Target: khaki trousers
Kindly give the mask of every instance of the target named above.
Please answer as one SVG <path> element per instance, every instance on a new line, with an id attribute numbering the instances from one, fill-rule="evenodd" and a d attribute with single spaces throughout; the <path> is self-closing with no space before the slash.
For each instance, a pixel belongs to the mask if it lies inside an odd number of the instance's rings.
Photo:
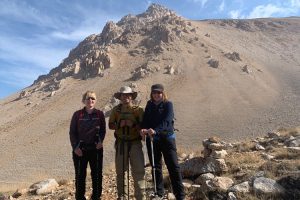
<path id="1" fill-rule="evenodd" d="M 130 171 L 133 178 L 134 184 L 134 195 L 137 200 L 141 200 L 145 199 L 145 181 L 144 156 L 142 148 L 142 144 L 141 141 L 122 142 L 121 140 L 117 140 L 115 146 L 116 150 L 115 163 L 117 178 L 117 186 L 118 198 L 127 197 L 127 190 L 128 188 L 127 183 L 128 183 L 127 179 L 128 167 L 128 154 L 129 156 L 129 162 L 131 167 Z M 124 190 L 122 189 L 124 185 Z M 124 155 L 124 161 L 123 160 Z M 124 150 L 123 148 L 124 145 Z"/>

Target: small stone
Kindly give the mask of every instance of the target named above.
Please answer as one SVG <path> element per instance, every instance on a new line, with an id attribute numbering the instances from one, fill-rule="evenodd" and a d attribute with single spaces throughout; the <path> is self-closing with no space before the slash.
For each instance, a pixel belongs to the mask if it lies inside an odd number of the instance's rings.
<path id="1" fill-rule="evenodd" d="M 275 157 L 266 153 L 262 152 L 261 155 L 264 159 L 269 160 L 275 159 L 273 158 Z"/>
<path id="2" fill-rule="evenodd" d="M 256 150 L 265 150 L 265 149 L 262 145 L 258 144 L 255 145 Z"/>
<path id="3" fill-rule="evenodd" d="M 171 200 L 176 200 L 176 198 L 174 194 L 172 193 L 168 193 L 168 199 Z"/>
<path id="4" fill-rule="evenodd" d="M 212 152 L 210 156 L 211 157 L 219 159 L 222 158 L 220 159 L 224 159 L 228 153 L 227 152 L 226 150 L 219 150 L 221 151 L 212 150 Z"/>
<path id="5" fill-rule="evenodd" d="M 227 200 L 238 200 L 234 193 L 233 192 L 229 192 L 228 195 L 228 196 Z"/>
<path id="6" fill-rule="evenodd" d="M 208 140 L 213 143 L 217 143 L 221 142 L 221 139 L 215 136 L 211 137 L 208 139 Z"/>

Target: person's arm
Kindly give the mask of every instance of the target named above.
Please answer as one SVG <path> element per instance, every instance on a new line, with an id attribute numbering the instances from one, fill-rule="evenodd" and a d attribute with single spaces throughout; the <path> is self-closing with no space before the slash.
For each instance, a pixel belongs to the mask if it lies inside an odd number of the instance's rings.
<path id="1" fill-rule="evenodd" d="M 109 129 L 114 130 L 118 129 L 117 128 L 117 125 L 115 112 L 115 108 L 113 108 L 109 118 L 109 124 L 108 122 L 109 128 Z"/>
<path id="2" fill-rule="evenodd" d="M 75 150 L 79 143 L 78 134 L 78 126 L 77 128 L 78 124 L 77 125 L 78 121 L 78 115 L 77 117 L 78 113 L 76 111 L 73 115 L 71 120 L 69 133 L 71 145 L 73 150 Z"/>
<path id="3" fill-rule="evenodd" d="M 139 107 L 138 114 L 137 123 L 134 125 L 138 131 L 140 131 L 142 126 L 142 122 L 144 114 L 144 112 L 143 108 Z"/>
<path id="4" fill-rule="evenodd" d="M 145 108 L 145 113 L 144 111 L 141 124 L 141 128 L 143 129 L 147 129 L 150 128 L 149 125 L 149 119 L 150 115 L 149 108 L 150 107 L 149 102 L 148 102 Z"/>
<path id="5" fill-rule="evenodd" d="M 102 111 L 100 111 L 100 128 L 99 132 L 100 140 L 103 142 L 105 138 L 106 132 L 106 126 L 105 119 L 104 115 Z"/>
<path id="6" fill-rule="evenodd" d="M 155 133 L 160 133 L 162 131 L 168 130 L 172 129 L 174 116 L 173 106 L 172 102 L 168 101 L 169 102 L 166 102 L 164 106 L 165 106 L 162 118 L 159 124 L 155 127 L 154 128 Z"/>

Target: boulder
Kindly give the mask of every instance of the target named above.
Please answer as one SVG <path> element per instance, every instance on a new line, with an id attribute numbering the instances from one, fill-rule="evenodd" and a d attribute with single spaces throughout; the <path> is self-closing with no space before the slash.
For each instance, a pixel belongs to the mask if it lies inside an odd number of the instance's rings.
<path id="1" fill-rule="evenodd" d="M 224 149 L 227 147 L 223 144 L 219 143 L 212 143 L 208 145 L 208 147 L 209 149 L 219 151 Z"/>
<path id="2" fill-rule="evenodd" d="M 203 185 L 207 180 L 210 180 L 214 178 L 215 176 L 214 174 L 210 173 L 206 173 L 201 175 L 195 180 L 196 185 L 197 184 Z"/>
<path id="3" fill-rule="evenodd" d="M 236 193 L 249 193 L 250 191 L 250 185 L 248 181 L 244 181 L 246 182 L 243 182 L 239 184 L 233 186 L 228 189 L 230 191 Z"/>
<path id="4" fill-rule="evenodd" d="M 50 179 L 35 183 L 29 187 L 29 192 L 32 193 L 39 195 L 44 195 L 50 193 L 58 187 L 59 185 L 56 181 L 55 179 Z"/>
<path id="5" fill-rule="evenodd" d="M 228 153 L 227 152 L 226 150 L 219 150 L 221 151 L 212 150 L 212 153 L 211 151 L 210 157 L 211 157 L 219 159 L 224 159 Z"/>
<path id="6" fill-rule="evenodd" d="M 219 61 L 214 59 L 210 59 L 208 62 L 209 65 L 214 68 L 218 68 L 219 66 Z"/>
<path id="7" fill-rule="evenodd" d="M 203 186 L 208 191 L 217 191 L 215 190 L 222 191 L 227 191 L 233 184 L 234 183 L 232 179 L 227 177 L 216 177 L 210 180 L 207 180 Z"/>
<path id="8" fill-rule="evenodd" d="M 188 177 L 199 176 L 200 174 L 209 173 L 219 173 L 224 172 L 228 170 L 227 166 L 224 160 L 225 159 L 216 159 L 208 157 L 209 158 L 195 157 L 180 164 L 183 177 Z"/>
<path id="9" fill-rule="evenodd" d="M 222 140 L 218 137 L 215 136 L 208 138 L 209 141 L 213 143 L 220 143 L 221 141 Z"/>
<path id="10" fill-rule="evenodd" d="M 239 55 L 239 53 L 235 52 L 231 52 L 233 53 L 226 53 L 225 56 L 226 57 L 231 60 L 235 62 L 239 61 L 237 60 L 241 61 L 241 59 Z"/>
<path id="11" fill-rule="evenodd" d="M 256 178 L 253 183 L 253 189 L 255 193 L 260 194 L 277 194 L 282 193 L 284 192 L 284 188 L 280 185 L 274 180 L 268 178 L 262 177 L 258 177 L 260 178 Z"/>

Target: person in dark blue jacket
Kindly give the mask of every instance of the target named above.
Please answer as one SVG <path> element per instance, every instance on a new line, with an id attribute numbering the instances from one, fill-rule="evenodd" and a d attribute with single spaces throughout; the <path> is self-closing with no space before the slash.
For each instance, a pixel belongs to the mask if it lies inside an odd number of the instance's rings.
<path id="1" fill-rule="evenodd" d="M 156 186 L 157 196 L 163 197 L 164 193 L 162 169 L 162 157 L 163 155 L 170 176 L 173 192 L 177 200 L 181 200 L 185 197 L 183 184 L 182 183 L 182 178 L 178 162 L 174 130 L 174 115 L 173 106 L 172 102 L 168 100 L 162 84 L 156 84 L 152 85 L 150 99 L 147 103 L 144 114 L 142 124 L 142 128 L 140 132 L 141 136 L 143 137 L 147 136 L 147 149 L 150 162 L 153 169 L 152 172 L 152 176 L 155 176 L 156 182 Z M 153 147 L 154 163 L 152 163 L 151 140 L 149 139 L 153 139 Z"/>

